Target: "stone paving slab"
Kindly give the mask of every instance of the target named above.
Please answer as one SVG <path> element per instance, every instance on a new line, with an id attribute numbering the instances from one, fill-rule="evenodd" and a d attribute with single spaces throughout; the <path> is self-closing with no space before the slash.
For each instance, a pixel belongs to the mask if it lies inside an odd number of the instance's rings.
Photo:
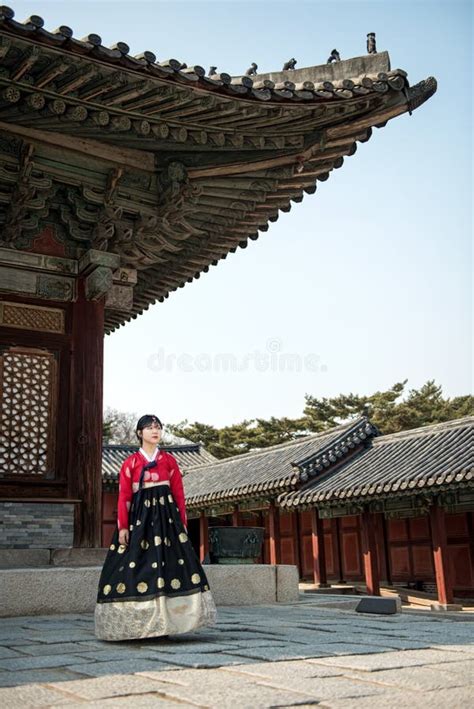
<path id="1" fill-rule="evenodd" d="M 16 656 L 41 656 L 48 655 L 79 654 L 97 650 L 97 648 L 94 644 L 86 642 L 76 643 L 71 642 L 69 643 L 59 643 L 46 645 L 42 643 L 24 645 L 16 648 Z M 1 646 L 0 649 L 0 661 L 4 657 L 1 653 Z"/>
<path id="2" fill-rule="evenodd" d="M 158 660 L 140 659 L 129 659 L 125 660 L 94 662 L 82 664 L 69 664 L 66 669 L 77 674 L 81 674 L 90 677 L 98 677 L 108 675 L 115 675 L 136 673 L 142 670 L 151 670 L 170 669 L 170 664 Z M 178 670 L 178 666 L 171 666 Z"/>
<path id="3" fill-rule="evenodd" d="M 61 682 L 69 680 L 74 680 L 85 676 L 78 673 L 74 672 L 62 667 L 60 668 L 48 668 L 44 670 L 26 670 L 19 673 L 0 673 L 0 706 L 2 706 L 2 694 L 5 690 L 4 688 L 13 687 L 19 690 L 25 686 L 36 687 L 56 681 Z M 17 706 L 24 707 L 20 702 Z"/>
<path id="4" fill-rule="evenodd" d="M 91 660 L 84 659 L 77 655 L 57 656 L 59 655 L 42 655 L 44 656 L 16 657 L 18 658 L 5 659 L 0 661 L 0 670 L 9 670 L 15 672 L 23 670 L 52 668 L 81 663 L 87 663 Z"/>
<path id="5" fill-rule="evenodd" d="M 331 677 L 343 675 L 345 671 L 341 668 L 333 668 L 324 666 L 320 666 L 303 661 L 293 661 L 263 662 L 259 662 L 248 664 L 221 668 L 221 672 L 245 676 L 258 677 L 262 679 L 269 679 L 275 678 L 281 681 L 286 680 L 297 683 L 301 677 Z"/>
<path id="6" fill-rule="evenodd" d="M 0 706 L 9 709 L 52 706 L 83 707 L 208 707 L 212 709 L 251 709 L 302 706 L 391 709 L 445 708 L 471 706 L 474 689 L 462 686 L 474 676 L 474 616 L 416 614 L 378 618 L 332 609 L 325 610 L 319 603 L 305 602 L 269 606 L 220 608 L 216 627 L 178 636 L 112 643 L 96 640 L 92 614 L 0 620 Z"/>
<path id="7" fill-rule="evenodd" d="M 335 700 L 321 704 L 320 706 L 329 709 L 381 709 L 381 697 L 383 701 L 383 709 L 463 709 L 472 706 L 472 688 L 451 688 L 429 692 L 407 694 L 401 691 L 396 691 L 381 695 L 359 698 Z"/>
<path id="8" fill-rule="evenodd" d="M 474 663 L 470 674 L 452 673 L 448 671 L 441 673 L 430 666 L 414 667 L 402 669 L 384 670 L 374 673 L 370 673 L 370 682 L 382 687 L 403 688 L 411 690 L 430 691 L 455 687 L 460 687 L 471 686 L 473 690 L 473 701 L 474 699 L 474 685 L 473 687 L 474 676 L 472 672 L 474 669 Z M 349 680 L 368 681 L 367 673 L 349 672 L 345 671 L 345 675 Z"/>
<path id="9" fill-rule="evenodd" d="M 21 706 L 28 707 L 47 707 L 56 705 L 59 703 L 64 705 L 74 703 L 78 700 L 73 696 L 67 697 L 64 692 L 52 689 L 51 686 L 46 687 L 38 684 L 30 684 L 0 690 L 0 694 L 2 705 L 6 709 L 12 707 L 17 707 Z"/>
<path id="10" fill-rule="evenodd" d="M 175 701 L 169 701 L 163 698 L 158 694 L 141 694 L 143 695 L 133 696 L 133 707 L 131 707 L 131 696 L 117 697 L 92 701 L 68 704 L 64 704 L 70 709 L 84 709 L 84 706 L 91 707 L 99 707 L 97 708 L 108 707 L 114 709 L 118 707 L 123 707 L 127 709 L 134 709 L 137 707 L 140 709 L 147 709 L 157 707 L 161 709 L 178 709 L 178 707 L 194 707 L 203 705 L 183 703 L 179 702 L 179 706 Z M 61 705 L 53 705 L 56 706 L 63 706 Z"/>
<path id="11" fill-rule="evenodd" d="M 316 702 L 317 698 L 310 693 L 287 687 L 274 687 L 258 680 L 242 682 L 241 677 L 233 677 L 216 670 L 184 670 L 174 675 L 167 673 L 139 673 L 141 675 L 162 681 L 166 678 L 167 682 L 163 688 L 167 697 L 186 702 L 194 702 L 200 706 L 213 707 L 225 709 L 250 709 L 262 707 L 268 707 L 292 705 L 306 701 Z"/>
<path id="12" fill-rule="evenodd" d="M 76 699 L 93 700 L 97 700 L 106 698 L 119 697 L 123 695 L 133 695 L 135 705 L 135 698 L 141 694 L 151 694 L 160 690 L 162 686 L 166 686 L 162 682 L 149 678 L 145 675 L 114 675 L 112 676 L 104 676 L 73 681 L 52 683 L 48 686 L 56 691 L 62 693 L 64 697 L 67 694 Z"/>
<path id="13" fill-rule="evenodd" d="M 387 669 L 397 669 L 420 666 L 443 662 L 446 663 L 455 662 L 459 659 L 456 653 L 429 649 L 427 650 L 411 650 L 396 652 L 391 651 L 383 653 L 361 654 L 353 655 L 346 653 L 338 657 L 330 657 L 311 660 L 310 661 L 338 667 L 366 672 L 377 672 Z"/>

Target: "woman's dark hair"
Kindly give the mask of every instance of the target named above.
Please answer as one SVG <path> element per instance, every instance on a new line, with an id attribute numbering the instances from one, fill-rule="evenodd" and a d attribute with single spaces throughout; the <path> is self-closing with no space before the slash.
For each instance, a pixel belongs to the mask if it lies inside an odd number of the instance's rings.
<path id="1" fill-rule="evenodd" d="M 142 431 L 145 427 L 150 425 L 154 423 L 158 424 L 163 428 L 163 424 L 157 416 L 148 414 L 140 417 L 136 425 L 136 434 L 138 439 L 141 440 L 141 436 L 139 435 L 139 431 Z"/>

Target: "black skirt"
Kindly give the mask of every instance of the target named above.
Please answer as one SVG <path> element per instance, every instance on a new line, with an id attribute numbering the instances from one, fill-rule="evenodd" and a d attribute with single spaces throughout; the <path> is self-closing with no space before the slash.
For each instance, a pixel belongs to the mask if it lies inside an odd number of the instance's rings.
<path id="1" fill-rule="evenodd" d="M 101 572 L 95 616 L 96 636 L 106 640 L 115 640 L 150 637 L 168 634 L 187 632 L 203 625 L 212 625 L 215 621 L 215 607 L 206 576 L 187 534 L 168 483 L 147 483 L 134 494 L 129 514 L 130 534 L 128 546 L 119 545 L 117 528 Z"/>

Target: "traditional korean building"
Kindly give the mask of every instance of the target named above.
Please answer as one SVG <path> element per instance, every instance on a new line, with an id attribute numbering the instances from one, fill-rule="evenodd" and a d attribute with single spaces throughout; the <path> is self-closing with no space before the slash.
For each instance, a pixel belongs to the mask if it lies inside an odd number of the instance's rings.
<path id="1" fill-rule="evenodd" d="M 410 87 L 405 70 L 392 69 L 386 51 L 331 64 L 250 77 L 232 77 L 225 73 L 207 77 L 203 68 L 174 59 L 160 60 L 149 50 L 133 57 L 124 41 L 107 48 L 97 33 L 78 39 L 67 25 L 48 31 L 38 15 L 19 23 L 5 5 L 0 10 L 0 349 L 1 363 L 0 516 L 9 512 L 27 530 L 28 524 L 46 519 L 74 529 L 74 545 L 85 547 L 101 545 L 101 497 L 103 337 L 209 270 L 237 248 L 244 248 L 284 212 L 310 194 L 371 136 L 372 129 L 417 108 L 435 93 L 436 83 L 432 77 Z M 9 538 L 9 546 L 21 543 Z"/>
<path id="2" fill-rule="evenodd" d="M 313 579 L 316 584 L 324 586 L 329 582 L 365 582 L 370 593 L 379 594 L 381 582 L 437 591 L 440 604 L 450 604 L 454 598 L 474 598 L 474 416 L 449 422 L 384 436 L 365 418 L 299 440 L 190 469 L 185 479 L 190 531 L 194 536 L 200 535 L 201 557 L 207 553 L 207 526 L 238 524 L 264 526 L 267 532 L 262 562 L 297 564 L 302 579 Z"/>

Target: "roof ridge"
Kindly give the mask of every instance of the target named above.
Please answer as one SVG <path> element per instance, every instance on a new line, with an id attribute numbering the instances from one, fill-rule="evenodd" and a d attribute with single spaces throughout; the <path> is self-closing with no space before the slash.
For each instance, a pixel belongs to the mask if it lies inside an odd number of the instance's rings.
<path id="1" fill-rule="evenodd" d="M 193 466 L 193 471 L 198 468 L 227 463 L 232 460 L 247 460 L 251 458 L 266 454 L 269 450 L 283 450 L 303 441 L 307 441 L 311 438 L 315 440 L 339 429 L 350 428 L 356 425 L 360 425 L 361 422 L 368 420 L 365 416 L 361 416 L 350 421 L 319 432 L 312 433 L 294 440 L 288 441 L 263 448 L 256 451 L 249 451 L 245 453 L 225 458 L 218 460 L 214 463 L 204 463 Z"/>
<path id="2" fill-rule="evenodd" d="M 401 438 L 399 439 L 420 435 L 428 435 L 432 432 L 435 432 L 441 430 L 448 430 L 452 428 L 461 427 L 468 425 L 474 425 L 474 416 L 468 416 L 457 419 L 451 419 L 451 420 L 434 424 L 429 424 L 415 428 L 387 434 L 382 433 L 373 440 L 374 444 L 379 445 L 395 439 Z"/>

